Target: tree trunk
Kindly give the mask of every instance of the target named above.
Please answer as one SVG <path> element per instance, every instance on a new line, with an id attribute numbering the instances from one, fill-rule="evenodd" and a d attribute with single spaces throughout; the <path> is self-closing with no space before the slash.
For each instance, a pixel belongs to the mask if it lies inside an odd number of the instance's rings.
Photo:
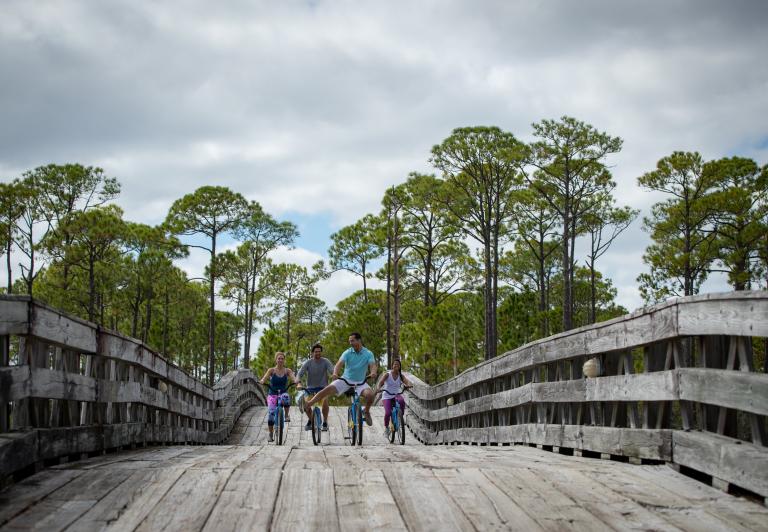
<path id="1" fill-rule="evenodd" d="M 95 259 L 92 255 L 89 259 L 89 300 L 88 311 L 89 321 L 95 322 L 95 270 Z"/>
<path id="2" fill-rule="evenodd" d="M 210 281 L 209 294 L 210 302 L 209 325 L 209 348 L 208 379 L 209 386 L 213 386 L 214 382 L 215 364 L 215 283 L 216 273 L 215 269 L 216 239 L 215 231 L 212 236 L 211 258 L 210 265 Z"/>
<path id="3" fill-rule="evenodd" d="M 594 324 L 596 321 L 596 277 L 594 264 L 594 258 L 590 262 L 590 284 L 591 294 L 590 317 L 590 324 Z"/>
<path id="4" fill-rule="evenodd" d="M 164 303 L 164 320 L 163 327 L 162 350 L 163 356 L 167 358 L 168 336 L 169 314 L 169 295 L 167 282 L 165 286 Z"/>
<path id="5" fill-rule="evenodd" d="M 387 368 L 392 368 L 392 340 L 391 317 L 391 280 L 392 258 L 392 240 L 391 219 L 391 214 L 390 214 L 387 225 L 387 251 L 386 282 L 386 300 L 385 304 L 386 310 L 386 339 L 387 361 Z"/>
<path id="6" fill-rule="evenodd" d="M 485 271 L 484 294 L 485 322 L 485 360 L 493 359 L 493 345 L 492 322 L 493 306 L 491 300 L 493 296 L 492 283 L 491 249 L 490 236 L 490 231 L 486 229 L 484 251 L 484 267 Z"/>
<path id="7" fill-rule="evenodd" d="M 393 324 L 392 359 L 400 359 L 400 294 L 399 271 L 400 254 L 399 245 L 399 230 L 397 213 L 395 213 L 393 224 L 393 256 L 394 260 L 393 269 L 393 293 L 394 298 Z"/>
<path id="8" fill-rule="evenodd" d="M 572 327 L 572 312 L 570 273 L 569 271 L 571 262 L 569 249 L 570 245 L 570 235 L 571 223 L 569 213 L 566 208 L 564 218 L 562 239 L 563 251 L 562 263 L 563 273 L 563 331 L 569 331 Z"/>
<path id="9" fill-rule="evenodd" d="M 11 295 L 12 291 L 12 278 L 11 259 L 12 239 L 12 235 L 9 224 L 9 231 L 7 237 L 6 253 L 7 273 L 7 294 Z"/>

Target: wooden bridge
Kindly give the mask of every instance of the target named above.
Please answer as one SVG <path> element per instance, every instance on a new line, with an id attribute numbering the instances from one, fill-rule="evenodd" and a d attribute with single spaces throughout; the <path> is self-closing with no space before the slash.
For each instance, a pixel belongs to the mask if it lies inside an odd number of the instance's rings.
<path id="1" fill-rule="evenodd" d="M 285 445 L 266 444 L 264 399 L 249 370 L 232 372 L 210 389 L 138 342 L 61 313 L 24 297 L 0 297 L 0 403 L 0 477 L 6 487 L 0 494 L 0 530 L 149 530 L 318 529 L 437 530 L 538 529 L 768 530 L 768 456 L 765 433 L 768 410 L 768 377 L 763 366 L 755 369 L 752 339 L 768 337 L 768 292 L 747 292 L 687 298 L 647 309 L 625 317 L 544 339 L 479 365 L 438 386 L 418 385 L 409 397 L 407 445 L 391 445 L 382 437 L 382 412 L 377 408 L 362 447 L 350 447 L 345 440 L 345 409 L 332 409 L 328 439 L 315 448 L 295 408 Z M 593 358 L 600 374 L 589 379 L 581 374 L 584 362 Z"/>

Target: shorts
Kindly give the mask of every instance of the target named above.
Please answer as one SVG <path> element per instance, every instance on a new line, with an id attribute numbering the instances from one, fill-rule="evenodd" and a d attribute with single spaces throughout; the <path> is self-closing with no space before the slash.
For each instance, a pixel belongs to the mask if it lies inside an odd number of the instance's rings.
<path id="1" fill-rule="evenodd" d="M 335 387 L 337 392 L 336 395 L 340 395 L 344 393 L 352 387 L 342 380 L 338 379 L 330 383 Z M 361 395 L 363 391 L 370 388 L 367 383 L 363 382 L 355 386 L 355 392 L 357 395 Z"/>
<path id="2" fill-rule="evenodd" d="M 273 411 L 277 408 L 278 396 L 283 404 L 284 405 L 290 405 L 290 397 L 288 393 L 283 393 L 279 395 L 267 395 L 267 402 L 270 413 L 275 412 Z"/>
<path id="3" fill-rule="evenodd" d="M 279 395 L 271 395 L 271 394 L 267 396 L 268 412 L 268 425 L 273 426 L 276 418 L 275 414 L 277 410 L 278 398 L 279 398 L 283 405 L 287 406 L 290 405 L 290 397 L 288 393 L 284 393 Z"/>

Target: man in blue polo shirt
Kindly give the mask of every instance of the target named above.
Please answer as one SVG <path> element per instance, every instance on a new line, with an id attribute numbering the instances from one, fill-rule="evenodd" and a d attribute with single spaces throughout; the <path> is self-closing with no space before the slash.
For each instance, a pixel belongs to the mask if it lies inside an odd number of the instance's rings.
<path id="1" fill-rule="evenodd" d="M 362 345 L 361 333 L 355 332 L 350 335 L 348 340 L 351 347 L 342 354 L 335 366 L 333 376 L 335 380 L 306 403 L 307 408 L 333 394 L 339 395 L 347 391 L 354 385 L 356 393 L 365 400 L 364 416 L 367 424 L 372 425 L 370 410 L 374 397 L 373 389 L 364 381 L 368 373 L 376 383 L 377 371 L 377 364 L 373 353 Z M 338 375 L 344 365 L 344 372 L 340 380 Z"/>

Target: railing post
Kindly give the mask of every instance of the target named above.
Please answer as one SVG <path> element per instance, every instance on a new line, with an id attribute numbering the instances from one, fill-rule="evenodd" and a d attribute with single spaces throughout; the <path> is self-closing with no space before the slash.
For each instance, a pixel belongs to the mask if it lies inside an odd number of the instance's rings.
<path id="1" fill-rule="evenodd" d="M 4 335 L 0 337 L 0 367 L 8 367 L 10 362 L 10 335 Z M 0 406 L 0 433 L 9 432 L 10 424 L 8 403 L 4 399 Z"/>

